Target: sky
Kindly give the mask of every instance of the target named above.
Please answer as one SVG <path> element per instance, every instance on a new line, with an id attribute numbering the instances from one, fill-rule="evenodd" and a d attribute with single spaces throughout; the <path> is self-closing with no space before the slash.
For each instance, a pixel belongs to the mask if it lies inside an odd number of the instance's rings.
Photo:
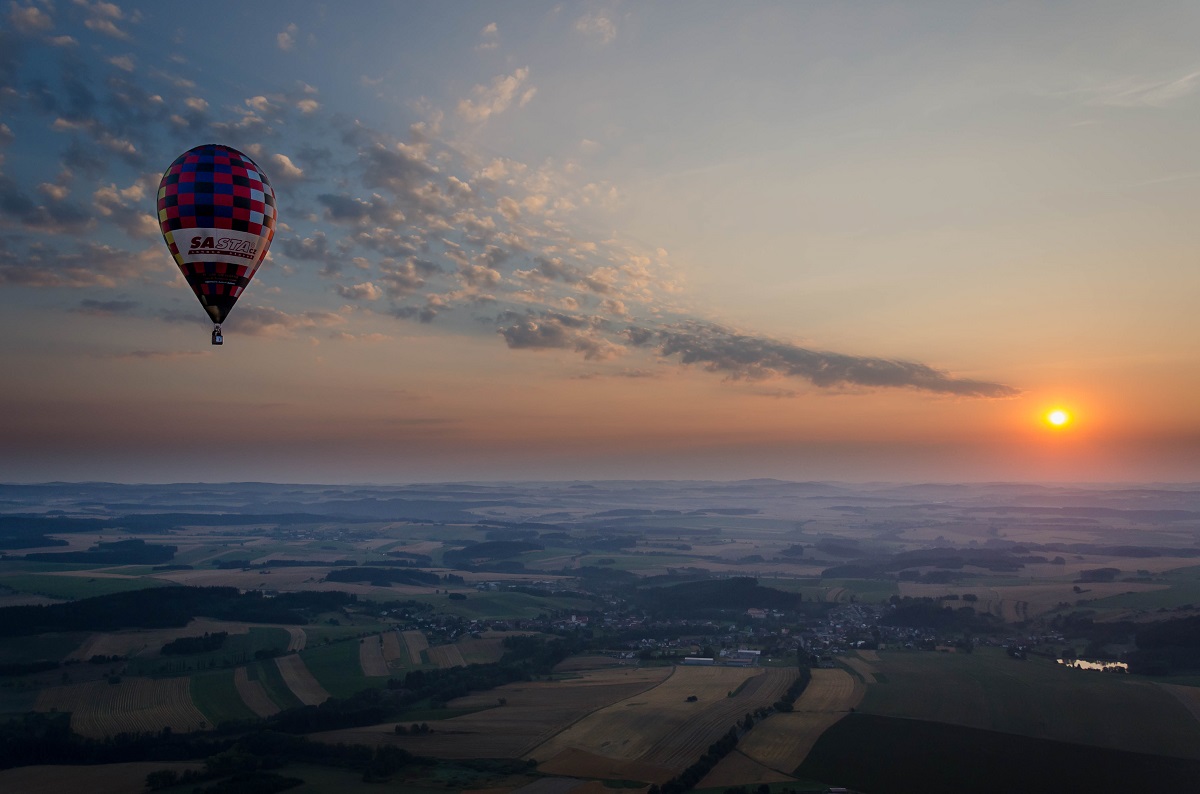
<path id="1" fill-rule="evenodd" d="M 903 481 L 1200 482 L 1200 147 L 1200 7 L 1193 2 L 520 2 L 209 2 L 199 6 L 82 0 L 4 0 L 0 27 L 0 480 L 388 482 L 553 479 L 744 479 Z M 268 258 L 224 324 L 225 345 L 210 346 L 211 324 L 170 257 L 157 225 L 155 199 L 160 175 L 181 152 L 203 143 L 226 143 L 253 157 L 275 186 L 279 223 Z M 1072 418 L 1059 428 L 1044 419 L 1056 407 Z"/>

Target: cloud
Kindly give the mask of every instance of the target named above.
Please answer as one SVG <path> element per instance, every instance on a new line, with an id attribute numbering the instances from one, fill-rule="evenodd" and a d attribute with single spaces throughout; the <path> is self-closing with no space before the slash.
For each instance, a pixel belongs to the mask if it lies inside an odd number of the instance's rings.
<path id="1" fill-rule="evenodd" d="M 295 332 L 337 327 L 345 323 L 347 319 L 339 314 L 327 311 L 313 310 L 292 314 L 273 308 L 254 304 L 243 308 L 240 304 L 237 308 L 237 333 L 242 334 L 284 338 L 293 336 Z"/>
<path id="2" fill-rule="evenodd" d="M 482 41 L 476 46 L 476 50 L 483 51 L 494 49 L 499 45 L 498 37 L 499 35 L 497 23 L 493 22 L 487 25 L 482 29 L 480 34 Z"/>
<path id="3" fill-rule="evenodd" d="M 618 357 L 626 348 L 605 338 L 593 319 L 550 312 L 533 313 L 523 316 L 508 311 L 498 318 L 501 325 L 498 331 L 510 349 L 529 349 L 533 350 L 568 349 L 581 353 L 586 360 L 605 360 Z"/>
<path id="4" fill-rule="evenodd" d="M 494 115 L 505 112 L 516 98 L 519 106 L 523 106 L 531 100 L 536 92 L 536 88 L 527 88 L 522 93 L 522 88 L 529 75 L 529 67 L 521 67 L 510 75 L 502 75 L 495 77 L 489 86 L 477 85 L 473 88 L 471 98 L 465 98 L 459 101 L 457 110 L 461 117 L 470 123 L 482 123 Z"/>
<path id="5" fill-rule="evenodd" d="M 119 20 L 123 18 L 123 14 L 118 7 L 110 3 L 98 2 L 91 6 L 94 15 L 83 22 L 88 29 L 124 41 L 129 41 L 132 37 L 117 26 L 114 20 Z M 86 7 L 86 3 L 77 3 Z"/>
<path id="6" fill-rule="evenodd" d="M 213 352 L 206 350 L 168 351 L 136 350 L 115 355 L 114 357 L 120 359 L 145 360 L 171 360 L 210 356 Z"/>
<path id="7" fill-rule="evenodd" d="M 295 36 L 298 31 L 298 26 L 294 23 L 290 23 L 284 30 L 277 34 L 276 41 L 278 48 L 286 52 L 292 50 L 295 44 Z"/>
<path id="8" fill-rule="evenodd" d="M 1126 78 L 1102 85 L 1083 88 L 1070 93 L 1080 93 L 1089 96 L 1088 104 L 1116 107 L 1139 107 L 1164 108 L 1194 93 L 1200 86 L 1200 71 L 1194 71 L 1180 77 L 1162 80 L 1141 80 L 1133 78 Z"/>
<path id="9" fill-rule="evenodd" d="M 0 244 L 0 285 L 36 288 L 68 288 L 115 287 L 121 283 L 145 280 L 150 273 L 161 273 L 164 264 L 162 250 L 150 249 L 135 253 L 88 241 L 72 253 L 62 253 L 51 247 L 35 243 L 19 255 Z"/>
<path id="10" fill-rule="evenodd" d="M 19 32 L 28 35 L 34 34 L 50 30 L 53 26 L 53 20 L 44 12 L 36 6 L 22 6 L 12 1 L 8 19 L 13 28 Z"/>
<path id="11" fill-rule="evenodd" d="M 373 301 L 377 300 L 383 296 L 383 291 L 371 282 L 362 283 L 348 286 L 342 285 L 337 285 L 336 290 L 342 297 L 353 300 L 364 300 Z"/>
<path id="12" fill-rule="evenodd" d="M 130 73 L 134 72 L 135 68 L 135 61 L 134 56 L 128 55 L 115 56 L 108 59 L 108 63 L 121 70 Z"/>
<path id="13" fill-rule="evenodd" d="M 1012 397 L 1020 392 L 1015 388 L 997 383 L 955 378 L 944 372 L 919 363 L 815 351 L 764 337 L 741 334 L 720 326 L 696 321 L 687 321 L 659 329 L 654 335 L 660 355 L 666 358 L 675 357 L 684 365 L 699 364 L 711 372 L 725 374 L 732 379 L 763 380 L 784 377 L 801 378 L 823 388 L 854 386 L 873 388 L 909 388 L 936 393 L 973 397 Z"/>
<path id="14" fill-rule="evenodd" d="M 616 38 L 617 30 L 615 23 L 606 15 L 598 13 L 588 13 L 575 22 L 575 30 L 589 38 L 603 45 L 609 44 Z"/>
<path id="15" fill-rule="evenodd" d="M 304 171 L 295 165 L 288 156 L 280 153 L 274 153 L 271 158 L 271 162 L 276 166 L 275 175 L 278 181 L 285 183 L 292 182 L 297 182 L 304 179 Z"/>
<path id="16" fill-rule="evenodd" d="M 81 300 L 74 312 L 84 314 L 102 316 L 131 315 L 140 305 L 138 301 L 122 300 L 105 301 L 90 299 Z"/>

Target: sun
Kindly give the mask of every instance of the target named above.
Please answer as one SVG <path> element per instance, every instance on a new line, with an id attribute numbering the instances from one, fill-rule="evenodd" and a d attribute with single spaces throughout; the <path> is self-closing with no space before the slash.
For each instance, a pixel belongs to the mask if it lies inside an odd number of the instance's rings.
<path id="1" fill-rule="evenodd" d="M 1067 411 L 1060 409 L 1054 409 L 1046 415 L 1046 421 L 1053 426 L 1058 427 L 1062 427 L 1068 424 L 1071 418 Z"/>

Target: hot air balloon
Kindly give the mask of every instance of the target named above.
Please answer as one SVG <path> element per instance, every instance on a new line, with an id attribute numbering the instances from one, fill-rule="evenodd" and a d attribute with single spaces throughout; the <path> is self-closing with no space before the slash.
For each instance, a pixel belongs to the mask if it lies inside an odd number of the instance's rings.
<path id="1" fill-rule="evenodd" d="M 165 171 L 159 185 L 157 204 L 160 227 L 166 243 L 189 285 L 213 321 L 212 345 L 223 344 L 221 325 L 263 261 L 274 234 L 276 219 L 275 195 L 267 177 L 247 155 L 222 144 L 205 144 L 183 152 Z"/>

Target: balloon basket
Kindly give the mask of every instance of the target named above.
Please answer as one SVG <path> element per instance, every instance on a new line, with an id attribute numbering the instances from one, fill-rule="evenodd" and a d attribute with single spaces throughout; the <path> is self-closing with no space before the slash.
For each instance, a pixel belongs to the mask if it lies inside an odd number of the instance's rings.
<path id="1" fill-rule="evenodd" d="M 212 334 L 212 345 L 223 345 L 223 334 L 220 325 L 215 325 Z"/>

